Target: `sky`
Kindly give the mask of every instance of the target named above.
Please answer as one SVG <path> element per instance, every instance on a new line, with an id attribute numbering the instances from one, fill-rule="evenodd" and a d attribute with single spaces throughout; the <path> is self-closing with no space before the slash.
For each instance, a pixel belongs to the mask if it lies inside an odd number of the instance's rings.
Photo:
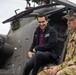
<path id="1" fill-rule="evenodd" d="M 7 23 L 3 24 L 2 22 L 11 17 L 16 14 L 15 13 L 14 11 L 17 9 L 18 9 L 20 10 L 16 12 L 18 13 L 24 10 L 25 10 L 26 3 L 25 0 L 0 0 L 0 34 L 5 34 L 5 36 L 8 32 L 10 28 L 10 23 Z M 76 3 L 76 0 L 69 0 L 71 1 L 75 3 Z M 33 6 L 33 3 L 32 4 Z"/>
<path id="2" fill-rule="evenodd" d="M 26 2 L 23 0 L 0 0 L 0 34 L 7 34 L 10 28 L 10 24 L 8 23 L 3 24 L 2 22 L 11 17 L 16 14 L 15 13 L 14 11 L 17 9 L 21 9 L 18 11 L 18 13 L 23 10 L 25 10 Z"/>

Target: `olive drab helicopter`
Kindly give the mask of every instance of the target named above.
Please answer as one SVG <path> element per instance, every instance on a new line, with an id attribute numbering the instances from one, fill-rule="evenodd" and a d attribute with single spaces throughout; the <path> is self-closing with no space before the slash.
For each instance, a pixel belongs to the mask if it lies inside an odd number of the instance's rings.
<path id="1" fill-rule="evenodd" d="M 70 9 L 76 10 L 76 5 L 73 3 L 67 0 L 31 0 L 34 2 L 38 4 L 38 6 L 34 7 L 30 7 L 30 4 L 27 9 L 15 15 L 4 21 L 2 22 L 5 23 L 10 22 L 10 25 L 11 27 L 7 35 L 4 35 L 0 34 L 0 75 L 22 75 L 23 73 L 24 67 L 27 60 L 29 60 L 27 56 L 27 53 L 31 45 L 33 39 L 33 35 L 35 30 L 38 25 L 37 19 L 35 18 L 39 15 L 37 14 L 44 13 L 48 18 L 49 24 L 55 28 L 57 30 L 58 34 L 58 50 L 57 52 L 60 57 L 59 62 L 60 64 L 63 60 L 64 62 L 64 59 L 66 51 L 66 46 L 68 41 L 69 31 L 67 28 L 66 20 L 64 20 L 63 21 L 62 16 L 68 13 Z M 27 3 L 27 5 L 30 0 L 26 0 L 28 1 Z M 49 2 L 46 2 L 47 1 Z"/>

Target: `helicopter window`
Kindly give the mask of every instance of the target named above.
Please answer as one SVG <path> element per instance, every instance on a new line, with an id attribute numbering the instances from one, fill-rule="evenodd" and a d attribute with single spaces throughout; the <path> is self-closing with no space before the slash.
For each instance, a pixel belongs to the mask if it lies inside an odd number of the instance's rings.
<path id="1" fill-rule="evenodd" d="M 17 30 L 20 26 L 20 21 L 18 20 L 16 20 L 12 22 L 11 25 L 11 29 L 13 30 Z"/>
<path id="2" fill-rule="evenodd" d="M 66 14 L 62 12 L 61 14 L 59 11 L 59 13 L 51 15 L 47 18 L 49 18 L 49 24 L 57 30 L 58 34 L 58 52 L 57 52 L 59 56 L 61 55 L 64 45 L 65 42 L 67 37 L 66 36 L 67 25 L 66 20 L 64 20 L 63 21 L 62 16 Z"/>

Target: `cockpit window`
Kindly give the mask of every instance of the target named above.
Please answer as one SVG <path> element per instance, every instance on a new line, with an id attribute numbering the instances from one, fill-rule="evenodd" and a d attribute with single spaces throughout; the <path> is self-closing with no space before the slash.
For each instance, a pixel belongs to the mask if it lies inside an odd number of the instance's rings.
<path id="1" fill-rule="evenodd" d="M 18 20 L 16 20 L 12 22 L 11 25 L 11 29 L 13 30 L 17 30 L 20 26 L 20 21 Z"/>

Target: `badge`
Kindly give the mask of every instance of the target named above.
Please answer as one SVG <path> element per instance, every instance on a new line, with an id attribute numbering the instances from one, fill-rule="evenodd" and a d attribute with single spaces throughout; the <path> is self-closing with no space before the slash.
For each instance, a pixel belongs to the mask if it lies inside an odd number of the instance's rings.
<path id="1" fill-rule="evenodd" d="M 49 34 L 45 34 L 45 37 L 49 37 L 51 35 Z"/>

